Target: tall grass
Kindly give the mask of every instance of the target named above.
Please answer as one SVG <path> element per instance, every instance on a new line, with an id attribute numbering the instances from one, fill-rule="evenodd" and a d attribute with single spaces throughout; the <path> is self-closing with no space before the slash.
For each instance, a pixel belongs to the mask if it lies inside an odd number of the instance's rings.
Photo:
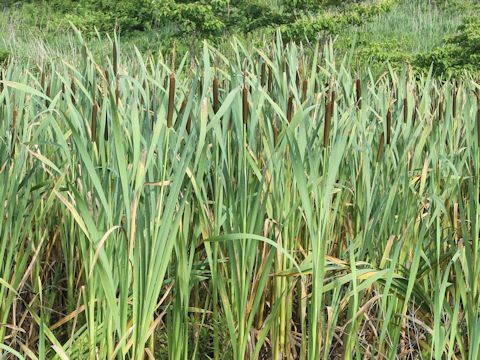
<path id="1" fill-rule="evenodd" d="M 239 42 L 232 42 L 232 57 L 227 58 L 206 43 L 201 57 L 176 59 L 174 53 L 156 57 L 123 56 L 118 38 L 111 41 L 112 58 L 104 63 L 95 62 L 87 48 L 74 63 L 51 61 L 34 67 L 11 61 L 2 71 L 0 107 L 0 351 L 18 358 L 103 359 L 220 359 L 419 358 L 476 359 L 480 346 L 479 255 L 480 209 L 480 134 L 479 85 L 467 77 L 460 81 L 389 71 L 375 79 L 367 69 L 356 76 L 343 61 L 335 60 L 331 43 L 311 51 L 278 40 L 262 49 L 248 49 Z"/>

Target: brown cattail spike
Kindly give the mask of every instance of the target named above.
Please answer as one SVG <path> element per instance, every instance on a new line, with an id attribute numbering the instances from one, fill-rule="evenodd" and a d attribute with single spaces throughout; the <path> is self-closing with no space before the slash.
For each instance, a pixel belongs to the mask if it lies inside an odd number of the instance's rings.
<path id="1" fill-rule="evenodd" d="M 331 122 L 332 112 L 331 114 L 332 108 L 328 100 L 327 96 L 325 99 L 325 111 L 324 132 L 324 136 L 323 140 L 324 142 L 324 146 L 327 147 L 329 146 L 329 138 Z"/>
<path id="2" fill-rule="evenodd" d="M 269 68 L 268 79 L 268 83 L 267 87 L 268 89 L 268 93 L 271 94 L 273 83 L 273 70 L 270 66 Z"/>
<path id="3" fill-rule="evenodd" d="M 97 137 L 97 118 L 98 108 L 98 104 L 95 102 L 93 106 L 91 124 L 91 134 L 92 142 L 94 142 L 95 144 Z"/>
<path id="4" fill-rule="evenodd" d="M 391 141 L 391 112 L 390 107 L 387 112 L 386 123 L 386 128 L 387 126 L 386 132 L 387 144 L 389 145 Z"/>
<path id="5" fill-rule="evenodd" d="M 114 38 L 113 43 L 113 52 L 112 57 L 113 55 L 113 68 L 114 76 L 117 76 L 118 72 L 118 60 L 117 45 L 116 38 Z"/>
<path id="6" fill-rule="evenodd" d="M 71 93 L 72 91 L 71 99 L 73 104 L 75 105 L 76 103 L 75 94 L 76 96 L 76 87 L 75 80 L 72 76 L 71 83 Z"/>
<path id="7" fill-rule="evenodd" d="M 167 127 L 170 128 L 172 127 L 173 115 L 174 110 L 175 92 L 175 87 L 176 81 L 175 74 L 172 74 L 171 79 L 170 77 L 169 92 L 169 101 L 168 106 L 167 123 Z"/>
<path id="8" fill-rule="evenodd" d="M 379 162 L 382 158 L 383 154 L 384 142 L 384 133 L 382 132 L 379 144 L 377 155 L 376 161 Z"/>
<path id="9" fill-rule="evenodd" d="M 249 93 L 248 86 L 246 85 L 244 85 L 243 90 L 242 103 L 242 107 L 243 123 L 246 124 L 248 123 L 249 110 L 248 97 L 248 91 Z"/>
<path id="10" fill-rule="evenodd" d="M 219 108 L 219 81 L 217 76 L 215 76 L 213 80 L 213 110 L 215 114 L 218 112 Z"/>
<path id="11" fill-rule="evenodd" d="M 441 97 L 438 105 L 438 114 L 439 120 L 442 120 L 443 118 L 443 100 Z"/>
<path id="12" fill-rule="evenodd" d="M 182 102 L 179 114 L 182 116 L 183 116 L 186 110 L 186 108 L 188 101 L 186 96 Z M 190 113 L 187 120 L 186 129 L 187 133 L 190 133 L 191 125 L 191 116 Z"/>
<path id="13" fill-rule="evenodd" d="M 288 98 L 287 113 L 287 119 L 288 123 L 290 123 L 292 119 L 293 113 L 293 95 L 290 95 L 289 100 Z"/>
<path id="14" fill-rule="evenodd" d="M 408 119 L 408 101 L 406 97 L 405 97 L 403 101 L 403 115 L 404 123 L 407 123 Z"/>
<path id="15" fill-rule="evenodd" d="M 42 90 L 45 89 L 45 73 L 44 69 L 42 69 L 41 76 L 41 86 Z"/>
<path id="16" fill-rule="evenodd" d="M 109 140 L 108 127 L 108 118 L 106 113 L 105 117 L 105 121 L 104 136 L 104 140 L 107 141 Z"/>
<path id="17" fill-rule="evenodd" d="M 187 98 L 186 96 L 182 102 L 179 113 L 179 116 L 183 116 L 186 108 L 187 102 Z"/>
<path id="18" fill-rule="evenodd" d="M 356 92 L 356 96 L 358 110 L 362 108 L 362 95 L 361 82 L 360 78 L 357 77 L 356 80 L 356 87 L 355 85 Z"/>
<path id="19" fill-rule="evenodd" d="M 263 88 L 265 86 L 266 76 L 266 64 L 264 61 L 261 66 L 261 87 Z"/>
<path id="20" fill-rule="evenodd" d="M 302 89 L 302 97 L 303 101 L 306 101 L 307 99 L 308 83 L 308 79 L 304 79 Z"/>
<path id="21" fill-rule="evenodd" d="M 47 86 L 46 93 L 45 95 L 49 98 L 50 98 L 51 89 L 51 85 L 49 83 Z M 45 106 L 48 107 L 49 105 L 49 101 L 47 98 L 45 101 Z"/>

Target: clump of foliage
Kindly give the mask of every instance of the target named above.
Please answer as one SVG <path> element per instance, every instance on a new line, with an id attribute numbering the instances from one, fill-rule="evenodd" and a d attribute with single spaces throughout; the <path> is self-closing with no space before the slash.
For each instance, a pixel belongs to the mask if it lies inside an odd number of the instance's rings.
<path id="1" fill-rule="evenodd" d="M 7 62 L 5 61 L 9 58 L 10 54 L 8 51 L 0 49 L 0 63 Z"/>
<path id="2" fill-rule="evenodd" d="M 317 40 L 321 36 L 337 34 L 346 28 L 353 25 L 357 26 L 362 24 L 372 18 L 388 11 L 396 4 L 397 0 L 382 0 L 372 3 L 356 3 L 345 7 L 342 12 L 325 12 L 313 15 L 305 15 L 298 18 L 293 22 L 285 24 L 282 28 L 282 36 L 287 40 L 303 40 L 307 39 L 313 41 Z"/>
<path id="3" fill-rule="evenodd" d="M 458 32 L 454 35 L 447 38 L 443 44 L 426 54 L 419 55 L 414 63 L 419 67 L 422 68 L 433 66 L 435 73 L 458 73 L 467 70 L 478 73 L 480 70 L 480 17 L 473 17 L 465 20 L 463 24 L 459 27 Z"/>
<path id="4" fill-rule="evenodd" d="M 108 0 L 99 1 L 95 0 L 84 0 L 80 1 L 68 0 L 54 0 L 47 2 L 33 1 L 27 2 L 20 7 L 20 11 L 25 17 L 27 23 L 52 30 L 57 30 L 68 29 L 69 22 L 73 23 L 76 27 L 87 33 L 93 33 L 95 28 L 101 31 L 106 31 L 111 32 L 114 28 L 119 28 L 126 32 L 137 30 L 145 30 L 151 27 L 154 20 L 155 6 L 155 2 L 147 0 L 124 1 Z"/>
<path id="5" fill-rule="evenodd" d="M 250 0 L 246 1 L 237 1 L 237 6 L 233 8 L 228 20 L 229 27 L 236 31 L 246 32 L 273 27 L 283 24 L 286 20 L 285 12 L 278 8 L 272 6 L 266 2 L 261 0 Z"/>
<path id="6" fill-rule="evenodd" d="M 228 1 L 224 0 L 204 1 L 175 1 L 170 0 L 158 2 L 156 10 L 156 21 L 157 25 L 167 24 L 175 29 L 178 34 L 183 36 L 188 35 L 195 35 L 198 37 L 211 38 L 222 35 L 226 29 L 225 19 L 227 11 Z"/>
<path id="7" fill-rule="evenodd" d="M 67 28 L 69 21 L 86 34 L 94 34 L 96 29 L 101 32 L 109 32 L 116 28 L 127 34 L 134 31 L 159 30 L 171 36 L 206 38 L 214 40 L 223 35 L 235 33 L 246 33 L 261 29 L 271 29 L 283 25 L 283 34 L 286 39 L 315 38 L 319 32 L 338 33 L 343 27 L 365 21 L 374 15 L 387 11 L 396 0 L 382 0 L 372 3 L 346 1 L 278 0 L 278 6 L 271 2 L 263 0 L 160 0 L 156 1 L 142 0 L 137 1 L 95 0 L 54 0 L 47 2 L 32 0 L 17 3 L 25 20 L 30 24 L 55 31 Z M 328 11 L 333 9 L 333 13 Z"/>
<path id="8" fill-rule="evenodd" d="M 402 51 L 402 44 L 398 41 L 394 40 L 387 42 L 374 42 L 367 39 L 363 39 L 354 44 L 355 48 L 353 62 L 359 65 L 368 64 L 383 66 L 381 65 L 387 62 L 395 67 L 402 67 L 407 63 L 411 62 L 414 55 L 408 52 Z"/>

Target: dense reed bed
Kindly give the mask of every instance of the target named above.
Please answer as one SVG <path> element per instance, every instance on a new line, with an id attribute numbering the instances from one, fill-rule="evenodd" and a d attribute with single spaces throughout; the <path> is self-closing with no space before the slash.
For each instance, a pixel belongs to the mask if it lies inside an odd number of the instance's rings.
<path id="1" fill-rule="evenodd" d="M 479 254 L 480 210 L 480 86 L 467 76 L 462 80 L 438 79 L 389 70 L 377 77 L 366 70 L 356 74 L 350 70 L 347 59 L 335 61 L 331 44 L 306 51 L 300 46 L 283 44 L 280 39 L 262 49 L 248 49 L 235 41 L 228 58 L 206 44 L 201 59 L 176 58 L 174 53 L 159 57 L 123 56 L 118 41 L 112 42 L 112 55 L 103 63 L 94 61 L 86 45 L 75 63 L 19 64 L 14 59 L 1 69 L 0 121 L 0 349 L 6 357 L 38 359 L 256 359 L 399 358 L 476 359 L 480 349 Z"/>

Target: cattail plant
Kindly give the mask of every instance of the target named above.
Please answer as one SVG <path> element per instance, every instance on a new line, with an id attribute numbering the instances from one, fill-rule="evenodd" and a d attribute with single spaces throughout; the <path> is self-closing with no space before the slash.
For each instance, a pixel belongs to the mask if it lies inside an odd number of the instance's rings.
<path id="1" fill-rule="evenodd" d="M 76 105 L 76 89 L 75 78 L 72 77 L 71 80 L 71 96 L 71 100 L 74 105 Z"/>
<path id="2" fill-rule="evenodd" d="M 115 78 L 118 74 L 118 55 L 117 46 L 116 35 L 113 41 L 112 57 L 113 67 L 113 74 Z"/>
<path id="3" fill-rule="evenodd" d="M 390 106 L 387 111 L 386 122 L 386 142 L 389 146 L 390 145 L 391 137 L 391 120 L 392 116 Z"/>
<path id="4" fill-rule="evenodd" d="M 295 45 L 283 47 L 280 40 L 271 47 L 270 62 L 255 63 L 260 51 L 235 46 L 235 59 L 215 63 L 216 50 L 207 45 L 195 63 L 174 67 L 174 57 L 144 57 L 137 53 L 120 57 L 118 40 L 114 39 L 113 58 L 100 65 L 93 57 L 68 61 L 52 59 L 32 73 L 28 65 L 17 61 L 1 68 L 0 97 L 8 102 L 0 111 L 0 278 L 0 358 L 26 354 L 29 358 L 110 359 L 170 358 L 176 360 L 201 356 L 202 343 L 212 344 L 209 356 L 214 359 L 326 359 L 334 356 L 394 359 L 408 353 L 413 358 L 477 358 L 479 336 L 474 330 L 480 314 L 478 299 L 478 202 L 478 146 L 480 142 L 480 93 L 469 77 L 456 80 L 418 73 L 399 83 L 397 70 L 390 68 L 379 77 L 367 69 L 355 73 L 347 61 L 335 64 L 333 45 L 325 48 L 324 67 L 317 58 L 304 57 Z M 217 118 L 221 108 L 226 122 L 208 122 L 208 100 Z M 64 101 L 49 101 L 61 87 Z M 441 124 L 426 120 L 433 116 L 444 117 Z M 286 83 L 287 58 L 292 78 Z M 371 343 L 371 347 L 358 346 L 360 339 Z"/>
<path id="5" fill-rule="evenodd" d="M 266 76 L 266 63 L 267 62 L 263 61 L 261 67 L 261 76 L 260 81 L 262 89 L 264 86 L 265 88 Z"/>
<path id="6" fill-rule="evenodd" d="M 273 70 L 270 66 L 269 68 L 268 75 L 268 82 L 267 89 L 269 94 L 271 94 L 273 85 Z"/>
<path id="7" fill-rule="evenodd" d="M 106 111 L 105 113 L 105 119 L 104 136 L 104 140 L 107 141 L 109 140 L 109 132 L 108 119 L 108 115 Z"/>
<path id="8" fill-rule="evenodd" d="M 376 159 L 377 163 L 381 160 L 383 155 L 384 145 L 385 137 L 383 132 L 382 131 L 378 147 Z"/>
<path id="9" fill-rule="evenodd" d="M 45 71 L 45 70 L 42 66 L 41 73 L 41 79 L 40 83 L 41 85 L 41 89 L 44 90 L 45 88 L 45 80 L 46 82 L 45 76 L 46 78 Z"/>
<path id="10" fill-rule="evenodd" d="M 292 119 L 293 113 L 293 95 L 290 95 L 288 100 L 287 109 L 287 119 L 288 123 L 290 123 Z"/>
<path id="11" fill-rule="evenodd" d="M 302 90 L 302 100 L 305 101 L 307 100 L 308 82 L 308 80 L 306 77 L 303 81 Z"/>
<path id="12" fill-rule="evenodd" d="M 191 122 L 192 124 L 191 114 L 189 114 L 187 119 L 186 130 L 189 135 L 191 131 Z"/>
<path id="13" fill-rule="evenodd" d="M 187 98 L 186 96 L 185 96 L 182 102 L 179 112 L 179 116 L 183 116 L 186 109 L 187 103 L 188 103 Z"/>
<path id="14" fill-rule="evenodd" d="M 217 113 L 219 109 L 219 81 L 217 76 L 214 76 L 213 83 L 213 109 L 214 113 Z"/>
<path id="15" fill-rule="evenodd" d="M 91 139 L 94 144 L 97 140 L 97 121 L 98 105 L 96 101 L 95 99 L 92 111 L 91 126 Z"/>
<path id="16" fill-rule="evenodd" d="M 48 98 L 50 98 L 51 92 L 51 85 L 50 82 L 47 86 L 45 94 Z M 49 101 L 47 98 L 45 101 L 45 106 L 48 107 L 49 105 Z"/>
<path id="17" fill-rule="evenodd" d="M 335 108 L 336 93 L 335 89 L 332 89 L 331 95 L 330 106 L 330 112 L 331 116 L 333 116 Z"/>
<path id="18" fill-rule="evenodd" d="M 356 103 L 359 110 L 362 108 L 362 96 L 361 81 L 357 74 L 357 76 L 355 81 L 356 97 Z"/>
<path id="19" fill-rule="evenodd" d="M 248 122 L 249 110 L 248 97 L 249 91 L 248 86 L 244 83 L 243 87 L 242 96 L 242 111 L 243 123 L 246 125 Z"/>

